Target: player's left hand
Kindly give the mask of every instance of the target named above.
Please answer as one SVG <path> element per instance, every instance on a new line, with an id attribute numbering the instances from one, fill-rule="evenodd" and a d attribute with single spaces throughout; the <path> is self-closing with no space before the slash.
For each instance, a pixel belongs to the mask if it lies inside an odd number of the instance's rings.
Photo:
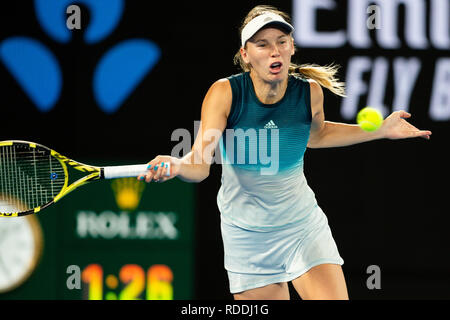
<path id="1" fill-rule="evenodd" d="M 401 110 L 394 112 L 390 115 L 384 120 L 382 125 L 379 130 L 383 137 L 390 139 L 399 139 L 420 137 L 429 140 L 432 132 L 428 130 L 420 130 L 404 119 L 411 118 L 411 114 L 405 111 Z"/>

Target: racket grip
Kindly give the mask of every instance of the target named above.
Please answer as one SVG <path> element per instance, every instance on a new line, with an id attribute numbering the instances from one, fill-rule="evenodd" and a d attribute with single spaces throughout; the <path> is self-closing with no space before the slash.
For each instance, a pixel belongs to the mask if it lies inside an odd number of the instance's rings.
<path id="1" fill-rule="evenodd" d="M 129 177 L 136 177 L 141 174 L 145 174 L 148 169 L 148 164 L 144 164 L 140 165 L 135 165 L 115 166 L 103 167 L 103 175 L 104 179 L 109 179 Z M 166 176 L 170 176 L 170 163 L 167 163 Z"/>

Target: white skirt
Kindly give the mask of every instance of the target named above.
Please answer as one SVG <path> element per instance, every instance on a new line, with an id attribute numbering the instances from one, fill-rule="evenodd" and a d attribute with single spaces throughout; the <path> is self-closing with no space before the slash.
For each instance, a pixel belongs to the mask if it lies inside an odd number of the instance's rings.
<path id="1" fill-rule="evenodd" d="M 255 231 L 242 228 L 225 219 L 222 214 L 221 219 L 221 227 L 225 256 L 225 268 L 228 274 L 230 291 L 233 294 L 275 283 L 292 281 L 315 266 L 326 263 L 343 265 L 344 261 L 340 256 L 325 215 L 318 205 L 310 214 L 298 223 L 263 231 Z"/>

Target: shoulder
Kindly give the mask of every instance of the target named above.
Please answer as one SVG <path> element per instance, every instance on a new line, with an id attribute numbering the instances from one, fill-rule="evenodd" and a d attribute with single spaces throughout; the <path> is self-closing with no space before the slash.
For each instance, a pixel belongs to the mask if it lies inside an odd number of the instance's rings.
<path id="1" fill-rule="evenodd" d="M 323 91 L 321 85 L 316 81 L 312 79 L 308 79 L 308 81 L 310 85 L 310 93 L 311 105 L 312 107 L 315 105 L 320 104 L 323 102 L 324 94 L 323 96 Z"/>
<path id="2" fill-rule="evenodd" d="M 227 78 L 221 78 L 223 79 L 216 80 L 210 87 L 208 91 L 207 95 L 211 95 L 215 97 L 213 98 L 224 99 L 231 98 L 232 96 L 232 92 L 230 82 Z"/>
<path id="3" fill-rule="evenodd" d="M 232 92 L 230 82 L 227 78 L 221 78 L 223 79 L 216 80 L 210 87 L 206 95 L 204 100 L 204 104 L 208 106 L 213 106 L 214 109 L 219 109 L 223 112 L 228 116 L 231 107 L 232 99 Z"/>
<path id="4" fill-rule="evenodd" d="M 315 80 L 308 78 L 308 79 L 294 75 L 291 76 L 294 78 L 297 83 L 301 83 L 304 87 L 306 85 L 310 92 L 310 96 L 311 104 L 321 103 L 320 102 L 323 98 L 323 91 L 321 85 Z"/>
<path id="5" fill-rule="evenodd" d="M 323 107 L 324 97 L 322 88 L 320 84 L 316 81 L 312 79 L 307 80 L 310 85 L 310 102 L 311 114 L 313 121 L 316 117 L 320 118 L 323 113 Z"/>
<path id="6" fill-rule="evenodd" d="M 224 93 L 225 93 L 231 89 L 230 82 L 228 78 L 222 78 L 217 80 L 211 85 L 211 89 L 213 89 L 217 91 L 221 91 Z"/>

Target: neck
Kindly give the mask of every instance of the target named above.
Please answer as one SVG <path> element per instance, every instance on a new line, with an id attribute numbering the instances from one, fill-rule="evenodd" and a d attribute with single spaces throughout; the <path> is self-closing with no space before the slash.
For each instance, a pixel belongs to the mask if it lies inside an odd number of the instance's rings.
<path id="1" fill-rule="evenodd" d="M 253 70 L 250 71 L 250 76 L 252 80 L 254 88 L 255 93 L 257 97 L 262 103 L 267 104 L 272 104 L 276 103 L 282 99 L 285 93 L 287 87 L 288 81 L 288 77 L 287 77 L 281 81 L 273 82 L 269 82 L 265 81 L 255 74 Z"/>

